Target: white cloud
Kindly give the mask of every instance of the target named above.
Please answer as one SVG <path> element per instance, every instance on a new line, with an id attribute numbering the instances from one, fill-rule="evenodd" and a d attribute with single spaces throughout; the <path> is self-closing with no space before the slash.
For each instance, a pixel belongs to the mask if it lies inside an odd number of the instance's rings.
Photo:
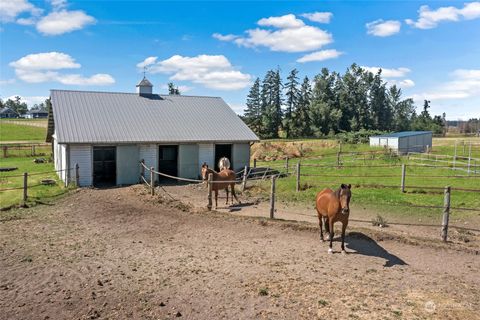
<path id="1" fill-rule="evenodd" d="M 54 10 L 59 10 L 65 8 L 67 5 L 67 1 L 65 0 L 50 0 L 50 2 Z"/>
<path id="2" fill-rule="evenodd" d="M 25 96 L 17 95 L 13 95 L 4 99 L 6 100 L 10 99 L 14 100 L 16 96 L 19 96 L 20 98 L 20 102 L 25 103 L 30 107 L 31 107 L 35 104 L 37 104 L 44 103 L 48 96 Z"/>
<path id="3" fill-rule="evenodd" d="M 451 75 L 453 79 L 450 81 L 445 83 L 430 91 L 413 95 L 414 99 L 419 101 L 425 99 L 432 100 L 440 100 L 463 99 L 476 97 L 480 97 L 480 69 L 456 69 Z"/>
<path id="4" fill-rule="evenodd" d="M 405 77 L 411 70 L 407 68 L 403 67 L 397 68 L 392 68 L 374 67 L 362 66 L 362 68 L 375 74 L 377 73 L 379 69 L 382 69 L 382 76 L 385 78 L 398 78 Z"/>
<path id="5" fill-rule="evenodd" d="M 157 57 L 151 56 L 153 57 L 148 57 L 143 61 L 137 64 L 137 68 L 142 69 L 156 63 Z"/>
<path id="6" fill-rule="evenodd" d="M 218 33 L 214 33 L 213 35 L 212 33 L 212 37 L 218 40 L 223 41 L 231 41 L 237 38 L 238 38 L 238 36 L 231 34 L 223 35 Z"/>
<path id="7" fill-rule="evenodd" d="M 380 37 L 385 37 L 393 35 L 399 32 L 400 32 L 401 27 L 401 23 L 400 22 L 395 20 L 391 20 L 385 21 L 381 19 L 374 21 L 366 24 L 367 32 L 369 34 Z"/>
<path id="8" fill-rule="evenodd" d="M 402 88 L 410 88 L 415 86 L 415 82 L 413 80 L 409 79 L 398 80 L 392 79 L 388 79 L 387 81 L 390 86 L 391 84 L 391 86 L 395 85 Z"/>
<path id="9" fill-rule="evenodd" d="M 421 29 L 429 29 L 437 27 L 439 23 L 447 21 L 459 21 L 462 19 L 469 20 L 473 19 L 480 18 L 480 2 L 472 2 L 470 3 L 465 3 L 463 8 L 457 8 L 452 6 L 446 7 L 441 7 L 435 10 L 432 10 L 426 5 L 421 6 L 419 10 L 419 16 L 417 21 L 410 19 L 406 19 L 405 22 L 413 27 Z"/>
<path id="10" fill-rule="evenodd" d="M 59 35 L 81 29 L 90 24 L 94 24 L 96 21 L 94 18 L 88 15 L 84 12 L 79 10 L 73 11 L 62 10 L 52 12 L 46 16 L 41 18 L 38 22 L 36 26 L 37 30 L 41 33 L 45 35 Z"/>
<path id="11" fill-rule="evenodd" d="M 249 47 L 264 46 L 273 51 L 292 52 L 301 52 L 319 49 L 324 46 L 332 42 L 332 35 L 318 28 L 310 26 L 304 26 L 299 28 L 294 28 L 282 29 L 274 31 L 262 29 L 247 30 L 248 37 L 234 40 L 238 45 Z"/>
<path id="12" fill-rule="evenodd" d="M 49 52 L 47 53 L 30 54 L 23 57 L 16 61 L 10 63 L 9 65 L 17 69 L 30 70 L 45 70 L 64 69 L 79 68 L 82 66 L 76 62 L 70 55 L 58 52 Z"/>
<path id="13" fill-rule="evenodd" d="M 244 113 L 245 108 L 246 110 L 246 106 L 245 104 L 231 103 L 227 103 L 234 112 L 239 115 L 243 115 Z"/>
<path id="14" fill-rule="evenodd" d="M 296 18 L 295 15 L 291 14 L 287 14 L 287 15 L 276 17 L 262 18 L 256 23 L 260 26 L 269 26 L 279 28 L 297 28 L 301 27 L 305 25 L 303 21 L 299 19 Z"/>
<path id="15" fill-rule="evenodd" d="M 112 76 L 105 74 L 97 74 L 87 77 L 77 74 L 62 74 L 58 72 L 58 70 L 67 69 L 77 69 L 81 67 L 70 55 L 58 52 L 49 52 L 45 53 L 30 54 L 8 64 L 15 69 L 15 73 L 19 79 L 29 83 L 34 83 L 51 82 L 53 81 L 68 85 L 106 85 L 113 84 L 115 81 Z"/>
<path id="16" fill-rule="evenodd" d="M 250 85 L 251 76 L 236 70 L 225 56 L 221 55 L 200 55 L 193 57 L 187 57 L 175 55 L 167 59 L 151 65 L 150 70 L 151 73 L 160 73 L 171 74 L 170 79 L 178 81 L 190 81 L 204 86 L 209 88 L 223 90 L 235 90 L 242 89 Z"/>
<path id="17" fill-rule="evenodd" d="M 258 25 L 263 26 L 269 26 L 277 29 L 268 29 L 258 28 L 245 31 L 246 36 L 242 36 L 213 34 L 214 37 L 222 41 L 232 41 L 240 46 L 249 47 L 266 47 L 273 51 L 290 52 L 301 52 L 317 50 L 333 41 L 331 34 L 314 26 L 305 25 L 303 21 L 297 18 L 292 14 L 282 16 L 265 18 L 258 20 Z"/>
<path id="18" fill-rule="evenodd" d="M 41 14 L 42 10 L 36 7 L 28 1 L 24 0 L 4 0 L 0 2 L 0 22 L 13 22 L 19 15 L 24 13 L 28 13 L 35 16 Z"/>
<path id="19" fill-rule="evenodd" d="M 343 52 L 338 51 L 334 49 L 331 49 L 327 50 L 317 51 L 306 55 L 298 59 L 297 62 L 302 63 L 314 61 L 322 61 L 336 58 L 343 54 Z"/>
<path id="20" fill-rule="evenodd" d="M 181 93 L 182 94 L 186 92 L 190 91 L 195 88 L 194 87 L 183 85 L 178 85 L 178 87 L 175 83 L 176 88 L 177 86 L 178 88 Z M 168 84 L 165 84 L 160 87 L 163 89 L 168 90 Z"/>
<path id="21" fill-rule="evenodd" d="M 331 12 L 313 12 L 311 13 L 305 13 L 301 15 L 303 17 L 311 21 L 321 23 L 329 23 L 333 15 Z"/>

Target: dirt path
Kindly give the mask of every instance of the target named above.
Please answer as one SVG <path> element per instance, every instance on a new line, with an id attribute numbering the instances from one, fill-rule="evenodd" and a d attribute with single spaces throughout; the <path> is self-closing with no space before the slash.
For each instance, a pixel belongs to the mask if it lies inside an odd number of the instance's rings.
<path id="1" fill-rule="evenodd" d="M 42 206 L 11 213 L 1 213 L 0 234 L 0 319 L 170 319 L 174 318 L 197 319 L 356 319 L 474 319 L 480 310 L 478 295 L 480 263 L 478 256 L 448 249 L 434 249 L 408 245 L 389 240 L 378 242 L 363 233 L 351 232 L 347 239 L 347 255 L 338 254 L 339 242 L 334 243 L 337 253 L 328 256 L 326 244 L 319 243 L 317 232 L 300 223 L 289 223 L 193 210 L 176 202 L 149 196 L 141 186 L 105 190 L 82 190 L 67 197 L 54 206 Z"/>

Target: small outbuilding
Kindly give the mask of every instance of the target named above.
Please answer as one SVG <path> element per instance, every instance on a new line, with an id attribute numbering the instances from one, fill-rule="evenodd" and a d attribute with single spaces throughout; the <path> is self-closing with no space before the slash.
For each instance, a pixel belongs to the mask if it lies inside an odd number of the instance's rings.
<path id="1" fill-rule="evenodd" d="M 388 134 L 376 136 L 372 136 L 369 138 L 370 142 L 370 146 L 379 146 L 388 148 L 393 150 L 401 154 L 412 152 L 424 152 L 431 148 L 432 144 L 432 131 L 405 131 L 403 132 L 399 132 Z"/>
<path id="2" fill-rule="evenodd" d="M 3 107 L 5 108 L 0 108 L 0 118 L 17 118 L 19 117 L 18 113 L 14 111 L 14 110 L 9 107 Z"/>
<path id="3" fill-rule="evenodd" d="M 138 183 L 140 175 L 140 161 L 144 160 L 146 166 L 167 174 L 187 178 L 199 178 L 201 166 L 204 162 L 214 168 L 222 156 L 229 157 L 234 171 L 249 165 L 251 143 L 260 140 L 227 104 L 219 97 L 152 94 L 152 83 L 144 78 L 137 86 L 137 93 L 98 92 L 88 91 L 50 90 L 52 107 L 48 119 L 47 142 L 53 142 L 54 161 L 56 170 L 63 170 L 60 175 L 63 181 L 71 181 L 76 176 L 72 168 L 79 164 L 79 186 L 104 185 L 125 185 Z"/>
<path id="4" fill-rule="evenodd" d="M 30 110 L 26 113 L 24 117 L 30 119 L 34 119 L 47 118 L 48 116 L 48 112 L 46 108 L 42 107 L 42 108 L 35 110 Z"/>

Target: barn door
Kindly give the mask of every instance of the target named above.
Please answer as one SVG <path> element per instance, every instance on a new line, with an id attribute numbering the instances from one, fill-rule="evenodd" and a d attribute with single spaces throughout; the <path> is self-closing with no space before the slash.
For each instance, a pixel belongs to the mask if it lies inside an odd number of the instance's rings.
<path id="1" fill-rule="evenodd" d="M 216 144 L 215 147 L 215 171 L 219 171 L 218 163 L 221 158 L 223 157 L 227 157 L 230 161 L 231 165 L 230 169 L 234 170 L 233 169 L 232 150 L 232 145 L 230 144 Z"/>
<path id="2" fill-rule="evenodd" d="M 159 172 L 174 176 L 178 176 L 178 145 L 164 145 L 159 147 Z M 168 178 L 166 178 L 160 175 L 158 180 L 164 180 Z M 167 179 L 170 181 L 174 181 L 175 180 Z"/>
<path id="3" fill-rule="evenodd" d="M 108 185 L 116 185 L 116 147 L 93 147 L 93 184 L 97 186 Z"/>

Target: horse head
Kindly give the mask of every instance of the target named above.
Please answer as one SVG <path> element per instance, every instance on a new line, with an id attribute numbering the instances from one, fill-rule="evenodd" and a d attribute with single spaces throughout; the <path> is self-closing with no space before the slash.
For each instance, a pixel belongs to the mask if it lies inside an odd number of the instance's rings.
<path id="1" fill-rule="evenodd" d="M 209 168 L 205 161 L 202 165 L 201 173 L 202 177 L 202 178 L 205 182 L 208 178 L 209 170 Z"/>
<path id="2" fill-rule="evenodd" d="M 341 213 L 344 214 L 349 214 L 350 211 L 349 206 L 350 201 L 351 197 L 351 184 L 345 185 L 347 184 L 341 184 L 341 185 L 338 191 L 338 196 L 340 203 L 341 209 Z"/>

